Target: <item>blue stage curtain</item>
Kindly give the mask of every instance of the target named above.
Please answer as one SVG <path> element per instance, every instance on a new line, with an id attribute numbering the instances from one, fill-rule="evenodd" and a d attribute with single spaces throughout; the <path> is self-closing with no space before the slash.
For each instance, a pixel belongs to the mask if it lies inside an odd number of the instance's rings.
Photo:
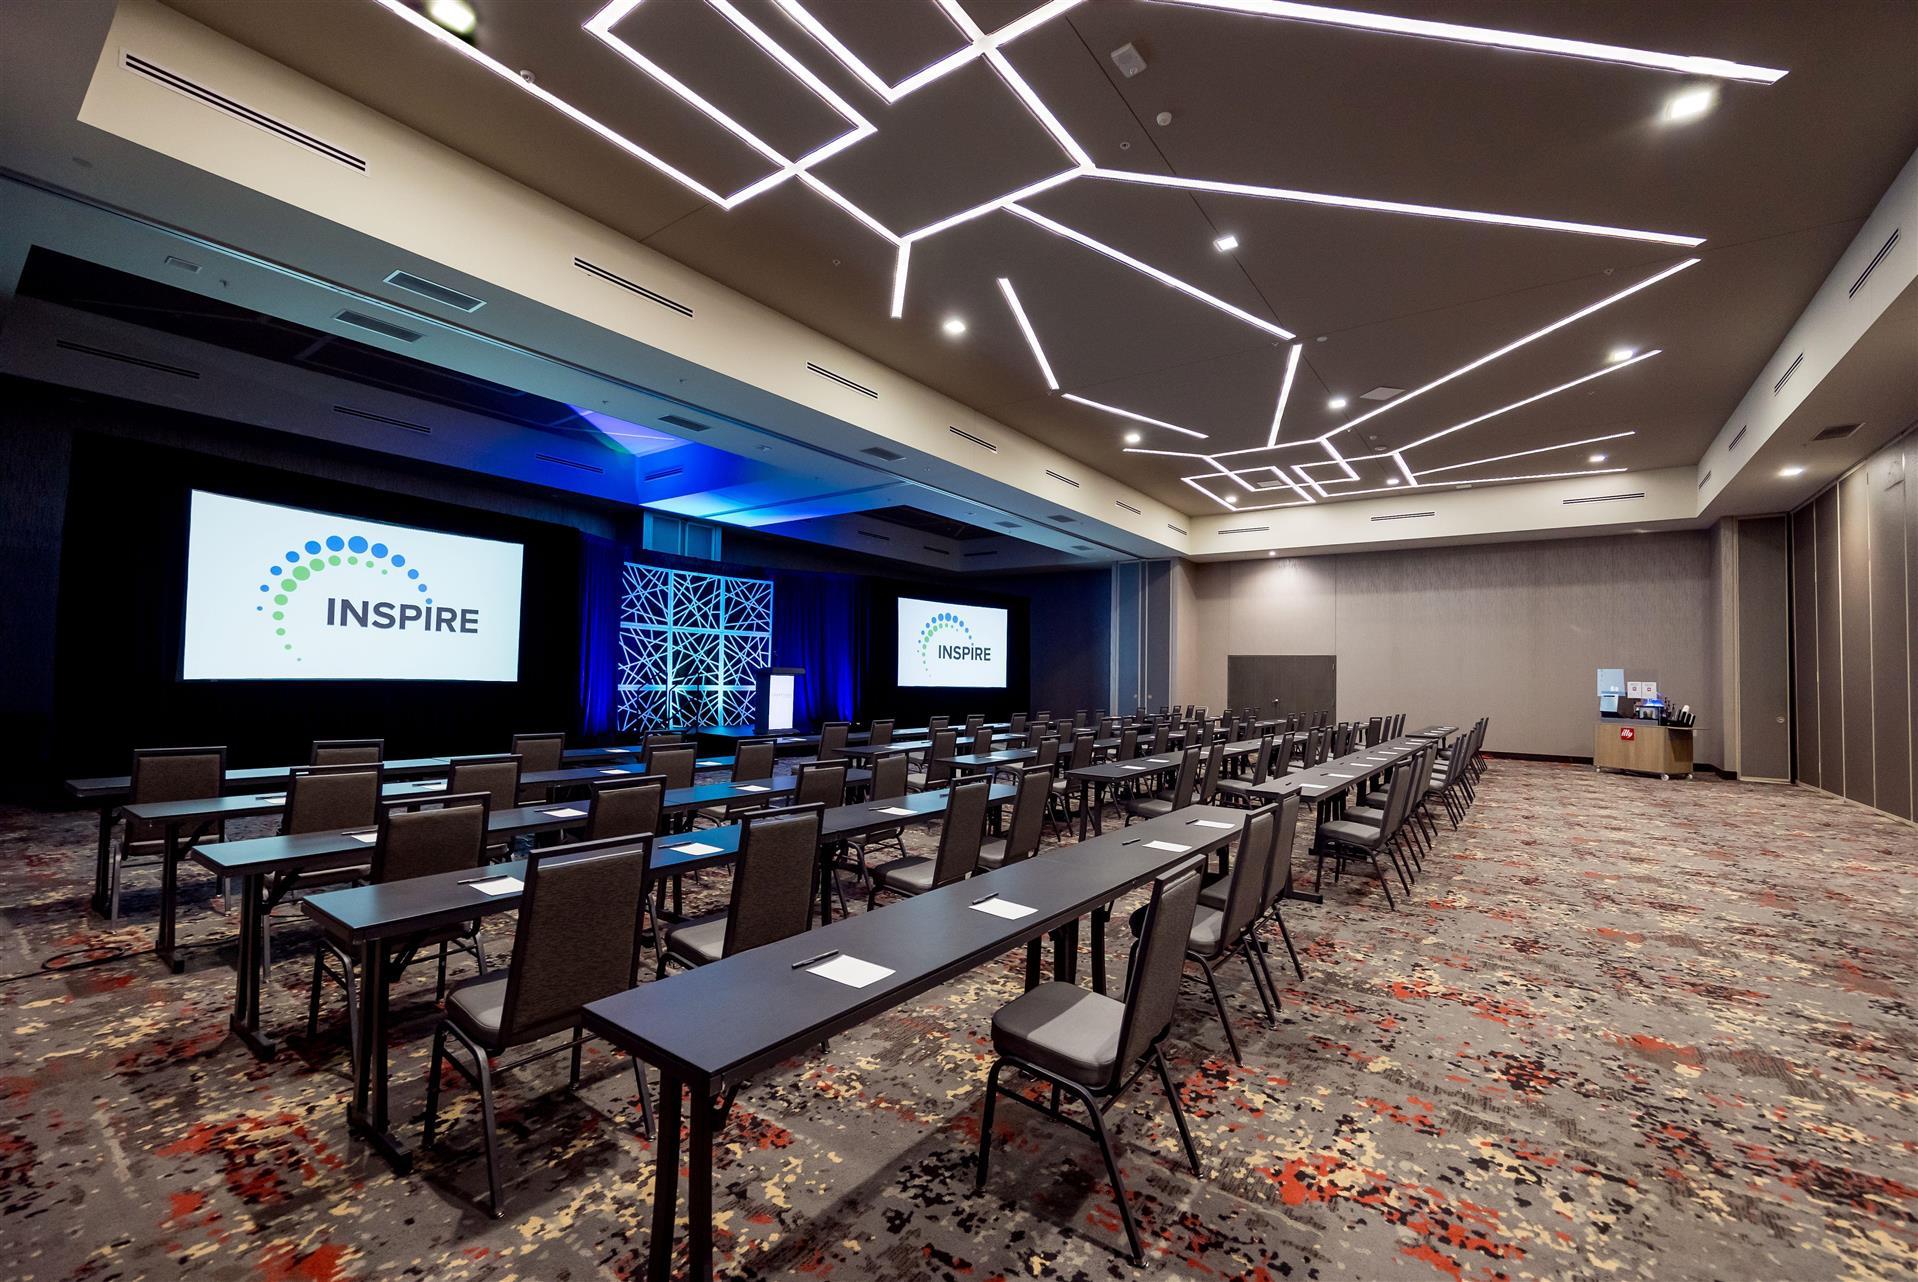
<path id="1" fill-rule="evenodd" d="M 617 542 L 582 533 L 580 605 L 580 654 L 579 687 L 580 725 L 582 734 L 590 738 L 612 733 L 618 698 L 617 686 L 620 660 L 619 627 L 622 604 L 622 579 L 625 551 Z"/>
<path id="2" fill-rule="evenodd" d="M 859 582 L 855 576 L 828 573 L 774 572 L 773 665 L 805 668 L 805 676 L 796 683 L 794 716 L 797 727 L 815 728 L 825 720 L 855 720 L 861 704 L 861 664 L 859 622 L 863 612 Z"/>

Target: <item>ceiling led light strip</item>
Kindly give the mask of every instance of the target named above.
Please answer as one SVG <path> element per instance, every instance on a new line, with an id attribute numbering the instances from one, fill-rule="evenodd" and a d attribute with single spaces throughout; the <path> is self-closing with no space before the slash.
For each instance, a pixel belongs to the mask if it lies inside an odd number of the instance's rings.
<path id="1" fill-rule="evenodd" d="M 1622 473 L 1630 470 L 1622 466 L 1575 471 L 1483 478 L 1463 478 L 1442 484 L 1479 486 L 1494 484 Z M 1241 514 L 1299 506 L 1297 502 L 1243 506 L 1223 503 L 1218 497 L 1195 482 L 1208 474 L 1200 474 L 1198 478 L 1182 477 L 1185 482 L 1215 500 L 1227 512 Z M 1405 492 L 1403 485 L 1341 492 L 1340 499 L 1385 494 L 1402 496 Z"/>
<path id="2" fill-rule="evenodd" d="M 997 283 L 1028 345 L 1048 387 L 1055 391 L 1059 389 L 1059 384 L 1047 359 L 1037 336 L 1009 278 L 999 276 Z"/>
<path id="3" fill-rule="evenodd" d="M 1268 447 L 1277 446 L 1282 417 L 1294 383 L 1294 379 L 1302 351 L 1302 344 L 1294 344 L 1289 351 L 1278 401 L 1270 427 L 1268 439 Z"/>
<path id="4" fill-rule="evenodd" d="M 1229 182 L 1194 179 L 1151 173 L 1092 168 L 1087 176 L 1112 181 L 1377 212 L 1411 215 L 1436 219 L 1498 225 L 1667 244 L 1689 248 L 1704 242 L 1702 237 L 1491 212 L 1431 206 Z"/>
<path id="5" fill-rule="evenodd" d="M 1625 431 L 1490 457 L 1463 463 L 1452 464 L 1418 471 L 1418 477 L 1429 477 L 1440 473 L 1489 464 L 1495 462 L 1625 438 L 1635 435 L 1635 431 Z"/>
<path id="6" fill-rule="evenodd" d="M 1322 499 L 1329 499 L 1333 497 L 1322 485 L 1301 467 L 1295 466 L 1294 470 L 1302 481 L 1313 489 Z M 1274 472 L 1280 469 L 1274 468 Z"/>
<path id="7" fill-rule="evenodd" d="M 1693 257 L 1682 261 L 1512 342 L 1424 385 L 1406 392 L 1381 406 L 1349 420 L 1336 430 L 1346 430 L 1388 411 L 1395 409 L 1440 386 L 1497 360 L 1537 340 L 1568 326 L 1697 264 L 1703 260 Z"/>
<path id="8" fill-rule="evenodd" d="M 1065 394 L 1062 398 L 1148 425 L 1159 427 L 1199 439 L 1210 439 L 1206 433 L 1183 427 L 1074 394 Z M 1210 458 L 1206 455 L 1194 454 L 1189 457 Z M 1128 452 L 1154 452 L 1140 450 Z"/>
<path id="9" fill-rule="evenodd" d="M 1062 237 L 1073 241 L 1134 269 L 1167 286 L 1277 337 L 1289 340 L 1296 337 L 1294 333 L 1272 322 L 1262 319 L 1094 238 L 1037 213 L 1015 202 L 1006 206 L 1008 211 Z"/>
<path id="10" fill-rule="evenodd" d="M 903 240 L 898 243 L 892 294 L 890 316 L 896 319 L 903 317 L 905 295 L 912 242 L 908 240 Z"/>
<path id="11" fill-rule="evenodd" d="M 1419 482 L 1417 477 L 1409 467 L 1401 452 L 1395 451 L 1389 456 L 1394 460 L 1407 483 L 1414 487 L 1418 486 Z"/>
<path id="12" fill-rule="evenodd" d="M 1599 43 L 1301 3 L 1290 0 L 1160 0 L 1165 3 L 1369 31 L 1629 65 L 1652 70 L 1770 85 L 1788 74 L 1786 70 L 1743 64 L 1713 57 L 1674 54 Z"/>
<path id="13" fill-rule="evenodd" d="M 1605 376 L 1612 374 L 1660 354 L 1663 349 L 1654 349 L 1629 360 L 1605 366 L 1598 370 L 1557 386 L 1498 408 L 1416 440 L 1401 448 L 1410 449 L 1428 444 L 1443 437 Z"/>
<path id="14" fill-rule="evenodd" d="M 1075 7 L 1084 0 L 1049 0 L 991 34 L 984 33 L 961 7 L 950 0 L 940 0 L 940 7 L 969 43 L 894 85 L 889 85 L 797 0 L 773 0 L 782 11 L 889 105 L 975 60 L 993 52 Z"/>

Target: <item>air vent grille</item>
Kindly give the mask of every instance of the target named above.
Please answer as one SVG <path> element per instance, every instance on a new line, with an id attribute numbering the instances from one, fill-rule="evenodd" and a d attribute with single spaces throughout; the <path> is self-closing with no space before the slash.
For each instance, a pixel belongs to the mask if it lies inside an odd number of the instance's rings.
<path id="1" fill-rule="evenodd" d="M 675 415 L 662 415 L 660 421 L 693 432 L 704 432 L 710 430 L 711 425 L 699 422 Z"/>
<path id="2" fill-rule="evenodd" d="M 1570 498 L 1562 500 L 1562 505 L 1571 505 L 1636 500 L 1644 498 L 1644 492 L 1631 492 L 1605 495 L 1600 495 Z"/>
<path id="3" fill-rule="evenodd" d="M 1081 488 L 1080 482 L 1050 469 L 1046 469 L 1045 473 L 1048 477 L 1074 488 Z"/>
<path id="4" fill-rule="evenodd" d="M 128 70 L 241 121 L 359 172 L 366 172 L 369 166 L 364 159 L 193 81 L 169 71 L 138 55 L 123 50 L 122 65 Z"/>
<path id="5" fill-rule="evenodd" d="M 1238 527 L 1222 529 L 1216 531 L 1220 536 L 1266 532 L 1270 529 L 1269 524 L 1253 527 Z"/>
<path id="6" fill-rule="evenodd" d="M 415 422 L 347 406 L 335 404 L 333 408 L 334 413 L 353 418 L 399 428 L 421 435 L 429 435 L 433 432 L 430 426 Z"/>
<path id="7" fill-rule="evenodd" d="M 1900 229 L 1894 228 L 1887 240 L 1866 266 L 1848 290 L 1848 297 L 1855 297 L 1868 279 L 1900 240 Z"/>
<path id="8" fill-rule="evenodd" d="M 1376 401 L 1387 401 L 1402 395 L 1405 389 L 1387 385 L 1381 385 L 1359 395 L 1361 399 Z"/>
<path id="9" fill-rule="evenodd" d="M 997 453 L 999 448 L 989 441 L 953 426 L 949 426 L 950 433 L 989 451 Z"/>
<path id="10" fill-rule="evenodd" d="M 1000 521 L 994 523 L 1000 528 L 1008 530 L 1015 530 L 1019 528 L 1019 523 L 1015 521 Z"/>
<path id="11" fill-rule="evenodd" d="M 163 261 L 166 265 L 191 274 L 198 274 L 201 270 L 200 265 L 173 255 L 167 255 Z"/>
<path id="12" fill-rule="evenodd" d="M 865 447 L 860 452 L 869 456 L 888 462 L 896 462 L 905 458 L 904 453 L 879 446 Z"/>
<path id="13" fill-rule="evenodd" d="M 643 481 L 648 483 L 669 478 L 680 475 L 684 472 L 684 468 L 676 466 L 648 473 L 643 476 Z"/>
<path id="14" fill-rule="evenodd" d="M 576 257 L 573 261 L 576 268 L 685 317 L 692 318 L 695 314 L 692 308 L 676 300 L 650 289 L 589 261 Z"/>
<path id="15" fill-rule="evenodd" d="M 62 349 L 185 378 L 196 379 L 202 377 L 197 371 L 67 340 L 56 340 L 56 346 Z"/>
<path id="16" fill-rule="evenodd" d="M 926 552 L 945 557 L 950 557 L 951 553 L 950 550 L 930 545 L 922 544 L 922 549 Z"/>
<path id="17" fill-rule="evenodd" d="M 983 551 L 966 552 L 962 554 L 964 559 L 970 559 L 995 556 L 999 554 L 997 550 L 987 550 Z"/>
<path id="18" fill-rule="evenodd" d="M 1435 511 L 1421 511 L 1373 516 L 1368 519 L 1373 522 L 1428 518 L 1435 515 Z"/>
<path id="19" fill-rule="evenodd" d="M 1780 378 L 1774 384 L 1774 396 L 1778 395 L 1796 372 L 1803 360 L 1803 352 L 1800 352 L 1792 361 Z"/>
<path id="20" fill-rule="evenodd" d="M 890 536 L 867 530 L 862 529 L 857 532 L 864 537 L 883 542 L 892 542 Z"/>
<path id="21" fill-rule="evenodd" d="M 1168 523 L 1167 528 L 1171 531 L 1182 536 L 1188 533 L 1187 529 Z"/>
<path id="22" fill-rule="evenodd" d="M 1851 423 L 1831 426 L 1820 431 L 1810 439 L 1814 442 L 1819 442 L 1843 439 L 1852 435 L 1861 427 L 1862 423 Z"/>
<path id="23" fill-rule="evenodd" d="M 1053 513 L 1047 519 L 1060 524 L 1068 524 L 1072 523 L 1074 518 L 1070 515 L 1058 513 Z"/>
<path id="24" fill-rule="evenodd" d="M 1727 446 L 1728 452 L 1735 450 L 1742 442 L 1748 431 L 1748 425 L 1741 425 L 1739 430 L 1729 442 Z"/>
<path id="25" fill-rule="evenodd" d="M 815 363 L 807 362 L 806 368 L 817 375 L 876 400 L 879 394 L 875 390 Z"/>
<path id="26" fill-rule="evenodd" d="M 1079 552 L 1090 552 L 1094 550 L 1091 546 L 1083 544 L 1074 544 L 1072 550 Z"/>
<path id="27" fill-rule="evenodd" d="M 422 336 L 419 332 L 410 330 L 392 322 L 354 310 L 343 310 L 335 315 L 334 319 L 338 322 L 371 332 L 393 340 L 410 343 L 418 341 Z"/>
<path id="28" fill-rule="evenodd" d="M 1124 501 L 1115 501 L 1116 506 L 1134 515 L 1142 515 L 1142 510 Z"/>
<path id="29" fill-rule="evenodd" d="M 596 474 L 603 474 L 604 469 L 600 466 L 566 458 L 542 453 L 535 453 L 534 458 L 539 461 L 580 471 Z"/>
<path id="30" fill-rule="evenodd" d="M 385 278 L 386 283 L 460 311 L 468 313 L 475 312 L 485 305 L 484 301 L 455 289 L 402 270 L 395 270 Z"/>
<path id="31" fill-rule="evenodd" d="M 1708 470 L 1700 480 L 1697 487 L 1700 491 L 1708 485 L 1712 478 L 1712 472 Z"/>

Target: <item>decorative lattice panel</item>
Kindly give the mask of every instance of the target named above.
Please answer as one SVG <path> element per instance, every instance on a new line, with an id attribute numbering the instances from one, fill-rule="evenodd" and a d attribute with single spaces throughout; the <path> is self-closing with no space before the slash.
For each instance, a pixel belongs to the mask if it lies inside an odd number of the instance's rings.
<path id="1" fill-rule="evenodd" d="M 623 572 L 617 726 L 622 731 L 641 732 L 686 726 L 743 724 L 753 721 L 753 679 L 758 670 L 772 665 L 771 638 L 774 596 L 772 581 L 696 573 L 627 562 Z"/>

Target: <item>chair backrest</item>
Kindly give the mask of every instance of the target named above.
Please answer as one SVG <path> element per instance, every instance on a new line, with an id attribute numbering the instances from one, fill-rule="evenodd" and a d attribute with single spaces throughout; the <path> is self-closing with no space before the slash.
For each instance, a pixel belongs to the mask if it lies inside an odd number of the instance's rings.
<path id="1" fill-rule="evenodd" d="M 1365 746 L 1370 747 L 1376 746 L 1383 741 L 1383 735 L 1385 720 L 1381 717 L 1375 716 L 1368 719 L 1365 729 Z"/>
<path id="2" fill-rule="evenodd" d="M 129 798 L 132 803 L 191 800 L 221 796 L 224 787 L 226 767 L 226 750 L 224 746 L 215 747 L 143 749 L 134 752 Z"/>
<path id="3" fill-rule="evenodd" d="M 1078 730 L 1087 728 L 1090 715 L 1088 709 L 1075 709 L 1073 720 L 1073 729 Z"/>
<path id="4" fill-rule="evenodd" d="M 946 728 L 950 725 L 950 717 L 941 715 L 930 717 L 928 723 L 928 733 L 933 733 Z"/>
<path id="5" fill-rule="evenodd" d="M 644 775 L 594 781 L 590 785 L 592 803 L 586 829 L 586 840 L 596 840 L 657 834 L 660 830 L 666 781 L 662 775 Z"/>
<path id="6" fill-rule="evenodd" d="M 1200 758 L 1205 749 L 1195 746 L 1183 749 L 1171 800 L 1171 808 L 1175 810 L 1191 805 L 1199 771 Z"/>
<path id="7" fill-rule="evenodd" d="M 1220 938 L 1221 948 L 1235 945 L 1260 912 L 1269 878 L 1278 818 L 1278 805 L 1258 807 L 1248 814 L 1242 826 L 1238 855 L 1234 862 L 1224 907 Z"/>
<path id="8" fill-rule="evenodd" d="M 372 853 L 372 881 L 382 884 L 480 866 L 487 841 L 491 796 L 486 792 L 436 795 L 433 807 L 420 809 L 417 799 L 384 803 L 379 812 L 377 834 Z"/>
<path id="9" fill-rule="evenodd" d="M 1154 728 L 1149 755 L 1161 755 L 1166 749 L 1169 741 L 1170 727 L 1166 722 L 1160 722 Z"/>
<path id="10" fill-rule="evenodd" d="M 1104 739 L 1113 737 L 1118 732 L 1118 723 L 1115 719 L 1108 717 L 1102 717 L 1099 721 L 1097 729 L 1097 738 Z"/>
<path id="11" fill-rule="evenodd" d="M 383 760 L 384 739 L 369 739 L 313 740 L 310 762 L 314 765 L 362 764 L 378 763 Z"/>
<path id="12" fill-rule="evenodd" d="M 868 745 L 874 747 L 882 747 L 891 744 L 896 721 L 889 719 L 872 721 L 869 728 Z"/>
<path id="13" fill-rule="evenodd" d="M 448 794 L 487 793 L 491 808 L 496 811 L 510 809 L 517 805 L 521 760 L 516 754 L 457 758 L 452 760 L 447 787 Z"/>
<path id="14" fill-rule="evenodd" d="M 907 791 L 908 757 L 903 753 L 891 753 L 880 756 L 874 760 L 871 771 L 870 799 L 876 802 L 904 797 Z"/>
<path id="15" fill-rule="evenodd" d="M 1291 793 L 1279 803 L 1270 865 L 1261 897 L 1264 908 L 1268 909 L 1278 902 L 1291 882 L 1292 863 L 1301 799 L 1299 793 Z"/>
<path id="16" fill-rule="evenodd" d="M 1137 728 L 1129 726 L 1119 732 L 1119 741 L 1114 759 L 1120 761 L 1128 761 L 1137 755 L 1139 733 Z"/>
<path id="17" fill-rule="evenodd" d="M 1057 764 L 1060 743 L 1057 735 L 1045 735 L 1039 739 L 1036 746 L 1038 754 L 1033 763 L 1049 770 Z"/>
<path id="18" fill-rule="evenodd" d="M 281 829 L 284 835 L 369 826 L 377 823 L 383 773 L 379 765 L 344 764 L 331 766 L 293 767 L 289 772 L 286 802 Z"/>
<path id="19" fill-rule="evenodd" d="M 562 768 L 565 739 L 564 733 L 517 733 L 511 736 L 510 752 L 521 758 L 523 772 L 553 771 Z"/>
<path id="20" fill-rule="evenodd" d="M 1261 735 L 1259 745 L 1254 754 L 1252 784 L 1256 786 L 1265 783 L 1270 772 L 1275 740 L 1272 732 L 1268 731 Z"/>
<path id="21" fill-rule="evenodd" d="M 736 745 L 734 763 L 731 778 L 733 782 L 753 782 L 773 778 L 777 745 L 773 739 L 743 740 Z"/>
<path id="22" fill-rule="evenodd" d="M 954 782 L 949 787 L 934 870 L 934 887 L 945 885 L 968 876 L 976 867 L 980 850 L 983 845 L 991 785 L 989 777 L 980 775 Z"/>
<path id="23" fill-rule="evenodd" d="M 550 847 L 532 856 L 525 871 L 501 1020 L 501 1042 L 510 1047 L 576 1024 L 582 1006 L 632 987 L 642 900 L 646 890 L 651 840 L 649 836 Z"/>
<path id="24" fill-rule="evenodd" d="M 1203 802 L 1210 802 L 1217 793 L 1223 762 L 1225 743 L 1222 738 L 1211 743 L 1206 751 L 1203 773 L 1198 790 L 1198 799 Z"/>
<path id="25" fill-rule="evenodd" d="M 1003 862 L 1008 864 L 1022 860 L 1036 853 L 1041 842 L 1046 811 L 1050 798 L 1051 772 L 1047 766 L 1035 765 L 1020 770 L 1011 819 L 1005 840 Z"/>
<path id="26" fill-rule="evenodd" d="M 690 744 L 677 743 L 650 747 L 646 753 L 646 774 L 663 776 L 668 791 L 693 787 L 697 755 L 697 747 Z"/>
<path id="27" fill-rule="evenodd" d="M 952 728 L 940 727 L 932 732 L 924 783 L 929 787 L 949 780 L 952 776 L 952 769 L 945 759 L 957 755 L 958 732 Z"/>
<path id="28" fill-rule="evenodd" d="M 994 750 L 994 732 L 988 728 L 981 726 L 973 729 L 970 739 L 969 751 L 976 755 L 988 755 Z"/>
<path id="29" fill-rule="evenodd" d="M 794 804 L 799 806 L 818 805 L 824 808 L 834 808 L 843 805 L 847 773 L 847 768 L 843 760 L 803 763 L 798 767 L 793 799 Z"/>
<path id="30" fill-rule="evenodd" d="M 1028 715 L 1022 712 L 1012 714 L 1009 720 L 1009 732 L 1016 735 L 1025 734 L 1028 723 Z"/>
<path id="31" fill-rule="evenodd" d="M 1124 1013 L 1121 1024 L 1118 1058 L 1107 1086 L 1116 1087 L 1128 1069 L 1168 1032 L 1176 1004 L 1187 944 L 1200 890 L 1200 864 L 1196 860 L 1157 879 L 1153 885 L 1139 939 L 1128 970 Z"/>
<path id="32" fill-rule="evenodd" d="M 799 805 L 776 810 L 743 811 L 723 951 L 728 956 L 799 934 L 807 928 L 817 870 L 816 861 L 824 807 L 816 805 Z"/>
<path id="33" fill-rule="evenodd" d="M 845 721 L 832 721 L 822 723 L 820 729 L 820 740 L 815 758 L 820 761 L 844 760 L 844 749 L 848 740 L 850 729 L 850 723 Z"/>
<path id="34" fill-rule="evenodd" d="M 1091 765 L 1095 741 L 1094 735 L 1088 731 L 1078 731 L 1073 734 L 1067 769 L 1080 769 Z"/>
<path id="35" fill-rule="evenodd" d="M 658 746 L 679 744 L 684 742 L 684 736 L 675 732 L 652 732 L 645 735 L 642 741 L 643 750 L 649 751 Z"/>
<path id="36" fill-rule="evenodd" d="M 966 715 L 964 725 L 967 733 L 975 733 L 985 724 L 985 715 L 980 713 Z"/>
<path id="37" fill-rule="evenodd" d="M 1033 715 L 1033 720 L 1045 725 L 1050 725 L 1053 720 L 1053 716 L 1050 710 L 1037 710 Z"/>

